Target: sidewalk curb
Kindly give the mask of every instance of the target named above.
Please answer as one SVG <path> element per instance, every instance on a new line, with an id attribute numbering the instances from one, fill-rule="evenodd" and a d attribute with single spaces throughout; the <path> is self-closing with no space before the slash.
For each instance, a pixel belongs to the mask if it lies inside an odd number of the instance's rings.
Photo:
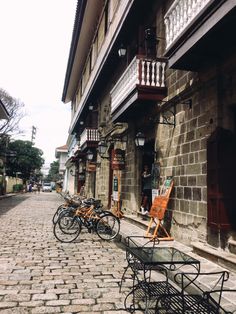
<path id="1" fill-rule="evenodd" d="M 17 196 L 16 195 L 15 193 L 7 193 L 9 194 L 0 195 L 0 201 L 2 199 L 9 198 L 13 196 Z"/>

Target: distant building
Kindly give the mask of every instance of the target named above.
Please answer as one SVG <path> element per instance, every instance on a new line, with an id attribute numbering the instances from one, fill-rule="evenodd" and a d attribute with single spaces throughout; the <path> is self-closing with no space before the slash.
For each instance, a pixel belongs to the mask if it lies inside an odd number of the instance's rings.
<path id="1" fill-rule="evenodd" d="M 64 176 L 66 168 L 65 165 L 67 158 L 68 150 L 67 145 L 62 145 L 64 146 L 57 147 L 55 151 L 55 157 L 58 159 L 59 163 L 59 174 Z"/>
<path id="2" fill-rule="evenodd" d="M 9 117 L 9 114 L 6 108 L 0 98 L 0 119 L 7 119 L 8 121 Z"/>
<path id="3" fill-rule="evenodd" d="M 59 164 L 59 174 L 61 178 L 61 184 L 63 181 L 63 186 L 66 190 L 67 183 L 66 166 L 66 162 L 68 158 L 68 149 L 67 145 L 62 145 L 64 146 L 57 147 L 55 151 L 55 156 L 58 160 Z"/>

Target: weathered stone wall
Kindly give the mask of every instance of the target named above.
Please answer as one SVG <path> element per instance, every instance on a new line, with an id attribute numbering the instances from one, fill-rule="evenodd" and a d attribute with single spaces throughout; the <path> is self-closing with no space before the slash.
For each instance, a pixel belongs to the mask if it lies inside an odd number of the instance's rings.
<path id="1" fill-rule="evenodd" d="M 161 175 L 164 177 L 170 175 L 174 176 L 175 186 L 169 204 L 169 216 L 172 222 L 171 233 L 177 239 L 189 245 L 194 240 L 208 241 L 211 237 L 211 245 L 219 246 L 219 234 L 216 234 L 207 228 L 207 184 L 206 180 L 207 166 L 206 146 L 208 138 L 217 126 L 221 126 L 227 129 L 235 130 L 235 115 L 232 114 L 235 109 L 236 93 L 233 87 L 233 83 L 235 80 L 235 58 L 232 57 L 216 67 L 204 69 L 198 73 L 170 70 L 167 71 L 168 95 L 167 100 L 176 103 L 176 127 L 164 125 L 159 125 L 157 131 L 157 145 L 158 157 L 161 163 Z M 192 99 L 192 107 L 182 103 L 188 99 Z"/>
<path id="2" fill-rule="evenodd" d="M 204 86 L 200 83 L 196 74 L 182 71 L 170 71 L 168 76 L 169 92 L 169 99 L 173 98 L 173 102 L 172 106 L 176 104 L 176 126 L 163 125 L 159 125 L 157 131 L 157 145 L 158 157 L 161 164 L 161 176 L 164 178 L 170 175 L 174 177 L 174 188 L 169 205 L 169 209 L 173 210 L 169 214 L 172 219 L 172 225 L 171 232 L 174 238 L 188 244 L 194 239 L 198 239 L 205 240 L 207 235 L 206 223 L 207 211 L 207 198 L 206 175 L 207 164 L 206 155 L 206 141 L 209 135 L 215 127 L 217 119 L 217 110 L 216 106 L 217 100 L 216 85 L 214 81 L 210 81 Z M 184 104 L 187 99 L 192 99 L 192 105 Z"/>
<path id="3" fill-rule="evenodd" d="M 96 174 L 96 186 L 95 197 L 96 197 L 101 200 L 105 207 L 106 206 L 107 206 L 109 202 L 109 182 L 110 170 L 109 163 L 108 159 L 102 159 L 98 154 L 97 158 L 97 162 L 100 163 L 97 167 Z M 100 97 L 100 103 L 98 109 L 98 121 L 99 131 L 101 132 L 101 136 L 104 136 L 104 133 L 109 129 L 111 124 L 110 109 L 110 97 L 109 90 L 110 86 L 104 86 L 104 89 L 102 94 Z"/>
<path id="4" fill-rule="evenodd" d="M 97 167 L 96 178 L 96 197 L 101 200 L 104 206 L 107 207 L 109 201 L 108 196 L 109 198 L 109 174 L 110 176 L 109 164 L 108 160 L 104 159 L 100 159 L 101 163 L 101 164 L 98 169 Z"/>
<path id="5" fill-rule="evenodd" d="M 125 169 L 122 173 L 122 191 L 121 195 L 122 199 L 122 208 L 126 209 L 125 214 L 134 214 L 139 210 L 141 198 L 140 181 L 140 175 L 139 171 L 140 167 L 141 159 L 140 153 L 136 147 L 134 141 L 134 129 L 130 127 L 128 135 L 128 141 L 126 147 L 126 162 Z"/>

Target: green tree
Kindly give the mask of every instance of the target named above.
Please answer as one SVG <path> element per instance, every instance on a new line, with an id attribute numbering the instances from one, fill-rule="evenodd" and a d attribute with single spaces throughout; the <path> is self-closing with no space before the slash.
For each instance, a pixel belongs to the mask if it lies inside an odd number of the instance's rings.
<path id="1" fill-rule="evenodd" d="M 0 173 L 3 173 L 5 168 L 5 160 L 11 135 L 14 134 L 22 133 L 19 128 L 19 121 L 26 115 L 23 111 L 24 104 L 20 100 L 16 99 L 11 96 L 4 90 L 0 88 L 0 99 L 2 103 L 3 103 L 7 110 L 9 115 L 9 119 L 0 119 L 0 165 L 1 163 L 0 169 Z"/>
<path id="2" fill-rule="evenodd" d="M 60 179 L 59 170 L 59 161 L 53 161 L 50 165 L 49 174 L 48 172 L 47 180 L 50 181 L 56 182 L 57 181 Z"/>
<path id="3" fill-rule="evenodd" d="M 45 160 L 42 158 L 43 152 L 42 150 L 33 146 L 32 142 L 28 141 L 17 140 L 10 142 L 7 149 L 11 152 L 11 156 L 8 157 L 6 163 L 6 171 L 7 175 L 15 176 L 18 172 L 22 178 L 27 180 L 31 178 L 36 180 L 36 177 L 40 170 Z"/>

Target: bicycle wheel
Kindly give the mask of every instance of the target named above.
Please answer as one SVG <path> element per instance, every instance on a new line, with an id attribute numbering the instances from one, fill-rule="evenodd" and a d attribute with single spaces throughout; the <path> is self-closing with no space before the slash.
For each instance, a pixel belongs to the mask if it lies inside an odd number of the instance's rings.
<path id="1" fill-rule="evenodd" d="M 96 232 L 100 238 L 104 240 L 108 240 L 108 241 L 113 239 L 119 234 L 120 228 L 120 222 L 119 218 L 110 213 L 105 213 L 107 214 L 102 215 L 100 219 L 98 221 L 96 227 Z"/>
<path id="2" fill-rule="evenodd" d="M 56 223 L 59 217 L 60 213 L 67 209 L 69 207 L 67 206 L 63 204 L 59 206 L 54 214 L 52 221 L 54 225 Z"/>
<path id="3" fill-rule="evenodd" d="M 79 221 L 75 217 L 71 215 L 71 212 L 64 212 L 66 213 L 61 213 L 57 221 L 54 225 L 53 230 L 54 236 L 61 242 L 69 243 L 72 242 L 77 239 L 81 231 L 81 225 Z"/>

